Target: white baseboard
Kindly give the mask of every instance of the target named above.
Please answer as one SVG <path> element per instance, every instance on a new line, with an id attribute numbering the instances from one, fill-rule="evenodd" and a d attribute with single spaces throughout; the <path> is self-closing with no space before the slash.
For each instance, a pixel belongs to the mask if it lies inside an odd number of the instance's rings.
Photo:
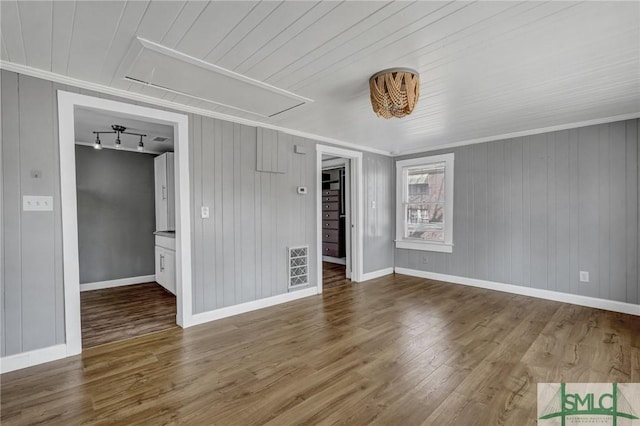
<path id="1" fill-rule="evenodd" d="M 187 326 L 192 326 L 252 311 L 283 303 L 319 294 L 316 286 L 296 291 L 248 302 L 192 315 Z"/>
<path id="2" fill-rule="evenodd" d="M 323 254 L 322 259 L 322 261 L 325 262 L 333 263 L 335 264 L 346 265 L 346 259 L 344 258 L 338 258 L 330 256 L 324 256 Z"/>
<path id="3" fill-rule="evenodd" d="M 67 357 L 67 344 L 60 344 L 44 348 L 21 353 L 0 358 L 0 373 L 5 373 L 52 361 Z"/>
<path id="4" fill-rule="evenodd" d="M 554 291 L 514 285 L 449 275 L 396 267 L 395 272 L 400 274 L 442 281 L 493 290 L 567 303 L 617 312 L 640 316 L 640 305 L 591 297 L 558 292 Z"/>
<path id="5" fill-rule="evenodd" d="M 388 267 L 390 268 L 386 268 L 379 270 L 367 273 L 364 273 L 361 278 L 361 281 L 365 281 L 373 279 L 392 274 L 394 273 L 394 268 L 392 267 Z"/>
<path id="6" fill-rule="evenodd" d="M 112 280 L 80 284 L 80 292 L 86 291 L 124 286 L 144 283 L 155 282 L 155 275 L 149 275 L 143 276 L 134 277 Z"/>

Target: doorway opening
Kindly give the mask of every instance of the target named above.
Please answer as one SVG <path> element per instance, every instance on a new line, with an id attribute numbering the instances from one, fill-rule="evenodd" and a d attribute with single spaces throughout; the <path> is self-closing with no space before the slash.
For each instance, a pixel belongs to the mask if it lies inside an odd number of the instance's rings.
<path id="1" fill-rule="evenodd" d="M 77 107 L 74 112 L 75 155 L 81 312 L 82 345 L 84 349 L 176 327 L 175 264 L 175 223 L 174 150 L 173 127 L 93 108 Z"/>
<path id="2" fill-rule="evenodd" d="M 362 274 L 362 236 L 361 232 L 362 216 L 362 153 L 344 149 L 325 146 L 318 146 L 318 209 L 318 276 L 319 291 L 359 281 Z"/>
<path id="3" fill-rule="evenodd" d="M 192 325 L 191 253 L 188 136 L 188 119 L 186 115 L 59 90 L 58 95 L 59 150 L 60 155 L 64 292 L 66 349 L 67 357 L 83 352 L 83 320 L 81 300 L 89 304 L 104 302 L 103 294 L 91 292 L 107 292 L 107 297 L 122 307 L 124 302 L 139 310 L 138 314 L 114 313 L 106 307 L 101 319 L 112 319 L 95 328 L 114 327 L 115 316 L 124 317 L 131 324 L 144 319 L 143 305 L 149 305 L 151 292 L 166 297 L 155 306 L 162 312 L 163 322 L 184 327 Z M 168 155 L 175 156 L 170 162 L 174 171 L 173 175 L 168 175 L 161 193 L 168 197 L 170 184 L 174 190 L 174 204 L 170 207 L 165 206 L 168 215 L 174 217 L 174 230 L 165 229 L 174 236 L 158 235 L 156 225 L 156 163 L 159 157 L 165 157 L 165 167 L 169 165 Z M 157 260 L 149 255 L 158 253 L 158 237 L 164 237 L 160 248 L 173 250 L 175 262 L 172 272 L 173 282 L 159 286 L 167 276 L 158 280 Z M 100 280 L 98 272 L 107 274 L 109 268 L 131 275 L 142 258 L 135 251 L 144 251 L 147 264 L 142 275 Z M 124 134 L 107 134 L 99 143 L 95 139 L 86 141 L 88 131 L 95 138 L 94 131 L 117 130 L 122 126 L 137 134 L 132 142 L 126 139 Z M 104 158 L 118 154 L 119 162 L 127 156 L 127 168 L 133 169 L 110 174 Z M 138 210 L 129 206 L 120 197 L 154 199 L 154 211 L 148 202 Z M 135 222 L 142 211 L 147 216 L 143 226 L 138 223 L 123 236 L 123 232 L 109 232 L 110 227 L 131 227 L 125 218 Z M 89 123 L 89 129 L 82 128 L 82 114 L 108 116 L 107 123 Z M 96 222 L 102 208 L 113 216 L 107 228 Z M 168 135 L 173 141 L 173 153 L 161 151 L 159 142 Z M 113 245 L 134 246 L 134 251 L 113 260 L 119 254 Z M 146 137 L 140 140 L 140 135 L 153 134 L 163 128 L 167 135 L 156 134 L 153 141 Z M 88 179 L 99 189 L 82 193 Z M 127 325 L 119 331 L 121 337 L 127 338 Z M 126 189 L 118 195 L 109 194 L 118 187 Z M 93 163 L 89 164 L 88 155 L 95 151 L 103 157 L 92 155 Z M 167 263 L 170 259 L 164 259 L 162 270 L 171 270 Z M 125 241 L 113 241 L 114 234 L 119 234 Z M 92 245 L 104 245 L 107 249 L 101 252 Z M 143 234 L 135 234 L 135 227 L 142 227 Z M 148 324 L 140 332 L 153 331 Z M 92 346 L 100 343 L 98 339 L 86 344 Z M 130 290 L 138 292 L 137 297 L 126 293 Z M 89 314 L 100 317 L 100 313 L 90 310 Z M 81 288 L 81 273 L 85 284 Z M 139 193 L 144 186 L 147 193 Z M 143 295 L 145 285 L 149 291 Z M 101 149 L 93 149 L 98 143 Z M 109 203 L 109 199 L 121 202 Z M 161 310 L 168 307 L 170 313 Z M 135 187 L 138 192 L 132 196 Z"/>
<path id="4" fill-rule="evenodd" d="M 351 229 L 350 166 L 350 159 L 338 157 L 332 155 L 324 154 L 322 158 L 322 189 L 321 198 L 322 220 L 322 236 L 323 285 L 324 289 L 330 288 L 350 283 L 351 275 L 351 258 L 350 253 L 351 233 L 347 231 Z"/>

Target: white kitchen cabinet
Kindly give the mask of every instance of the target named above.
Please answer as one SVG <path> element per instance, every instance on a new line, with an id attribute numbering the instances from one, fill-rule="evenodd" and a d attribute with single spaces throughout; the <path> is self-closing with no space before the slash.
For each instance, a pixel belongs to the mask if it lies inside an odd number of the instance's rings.
<path id="1" fill-rule="evenodd" d="M 156 273 L 155 278 L 156 282 L 161 285 L 170 292 L 175 295 L 176 293 L 176 270 L 175 251 L 156 245 L 155 250 Z"/>
<path id="2" fill-rule="evenodd" d="M 170 152 L 155 157 L 154 165 L 155 181 L 155 195 L 156 231 L 175 231 L 175 189 L 174 166 L 174 153 Z"/>

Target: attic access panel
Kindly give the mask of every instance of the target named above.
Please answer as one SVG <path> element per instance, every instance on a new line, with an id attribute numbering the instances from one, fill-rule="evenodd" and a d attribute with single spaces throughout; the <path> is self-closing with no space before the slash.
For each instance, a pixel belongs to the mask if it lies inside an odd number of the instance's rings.
<path id="1" fill-rule="evenodd" d="M 125 76 L 127 80 L 183 95 L 203 101 L 264 117 L 270 117 L 291 109 L 314 101 L 268 84 L 234 72 L 147 40 L 137 37 L 140 50 L 133 60 Z"/>

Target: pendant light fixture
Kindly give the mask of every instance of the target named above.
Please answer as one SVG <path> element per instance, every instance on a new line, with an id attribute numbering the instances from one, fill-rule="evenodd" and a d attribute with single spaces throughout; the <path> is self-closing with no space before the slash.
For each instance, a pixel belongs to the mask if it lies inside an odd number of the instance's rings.
<path id="1" fill-rule="evenodd" d="M 100 134 L 116 134 L 115 145 L 115 149 L 122 149 L 122 143 L 120 137 L 121 134 L 125 134 L 139 136 L 140 140 L 137 149 L 138 151 L 143 152 L 144 150 L 143 137 L 146 137 L 148 135 L 137 133 L 131 132 L 127 132 L 125 126 L 115 124 L 111 126 L 112 131 L 92 131 L 96 135 L 96 139 L 94 145 L 94 149 L 101 150 L 102 146 L 100 138 Z"/>
<path id="2" fill-rule="evenodd" d="M 371 76 L 369 81 L 370 87 L 370 97 L 373 110 L 378 116 L 387 119 L 394 117 L 401 118 L 411 114 L 414 109 L 419 97 L 420 81 L 418 72 L 414 70 L 406 68 L 394 68 L 381 71 Z"/>

